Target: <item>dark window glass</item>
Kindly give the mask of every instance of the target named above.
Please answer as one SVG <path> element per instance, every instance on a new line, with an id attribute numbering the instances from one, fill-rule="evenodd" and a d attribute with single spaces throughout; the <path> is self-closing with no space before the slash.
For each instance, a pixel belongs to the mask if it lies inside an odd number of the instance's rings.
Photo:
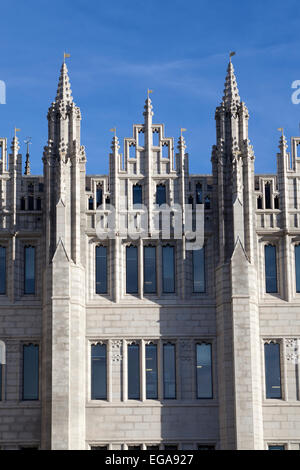
<path id="1" fill-rule="evenodd" d="M 206 196 L 205 201 L 205 210 L 210 210 L 211 205 L 210 202 L 210 197 L 208 196 Z"/>
<path id="2" fill-rule="evenodd" d="M 211 450 L 215 450 L 215 446 L 213 445 L 198 445 L 198 450 L 206 450 L 210 451 Z"/>
<path id="3" fill-rule="evenodd" d="M 262 199 L 263 198 L 259 197 L 257 199 L 257 209 L 262 209 Z"/>
<path id="4" fill-rule="evenodd" d="M 141 446 L 139 445 L 129 445 L 128 448 L 129 451 L 141 450 Z"/>
<path id="5" fill-rule="evenodd" d="M 44 190 L 44 184 L 43 183 L 39 183 L 39 192 L 43 192 Z"/>
<path id="6" fill-rule="evenodd" d="M 97 188 L 96 193 L 97 207 L 98 207 L 102 205 L 103 193 L 101 188 Z"/>
<path id="7" fill-rule="evenodd" d="M 269 445 L 268 448 L 268 450 L 275 451 L 273 450 L 277 450 L 284 451 L 285 449 L 285 445 Z"/>
<path id="8" fill-rule="evenodd" d="M 23 400 L 39 400 L 39 346 L 31 344 L 29 345 L 23 345 L 23 350 Z"/>
<path id="9" fill-rule="evenodd" d="M 99 294 L 103 294 L 107 293 L 107 248 L 103 246 L 97 246 L 96 249 L 96 293 Z"/>
<path id="10" fill-rule="evenodd" d="M 157 344 L 147 344 L 146 347 L 146 355 L 145 353 L 146 361 L 146 399 L 157 399 L 158 395 L 158 383 L 157 360 Z"/>
<path id="11" fill-rule="evenodd" d="M 107 400 L 107 359 L 106 344 L 98 344 L 96 345 L 92 345 L 91 352 L 91 398 L 94 400 Z"/>
<path id="12" fill-rule="evenodd" d="M 211 344 L 200 343 L 196 345 L 196 363 L 197 389 L 197 398 L 212 398 L 213 395 L 212 390 L 212 363 Z"/>
<path id="13" fill-rule="evenodd" d="M 27 294 L 35 294 L 35 248 L 30 246 L 26 247 L 25 248 L 25 278 L 24 293 Z"/>
<path id="14" fill-rule="evenodd" d="M 133 399 L 140 400 L 140 364 L 139 345 L 133 344 L 128 346 L 128 399 Z"/>
<path id="15" fill-rule="evenodd" d="M 175 345 L 170 343 L 168 343 L 163 345 L 163 367 L 164 389 L 164 399 L 175 399 L 176 397 L 176 355 L 175 357 L 176 352 Z"/>
<path id="16" fill-rule="evenodd" d="M 178 450 L 178 446 L 176 445 L 167 444 L 165 445 L 164 446 L 164 450 L 174 451 Z"/>
<path id="17" fill-rule="evenodd" d="M 271 209 L 271 190 L 270 185 L 271 184 L 267 183 L 265 185 L 265 208 L 267 209 Z"/>
<path id="18" fill-rule="evenodd" d="M 94 199 L 93 197 L 89 197 L 88 202 L 88 210 L 94 210 Z"/>
<path id="19" fill-rule="evenodd" d="M 0 247 L 0 294 L 4 295 L 6 292 L 6 248 L 1 246 Z"/>
<path id="20" fill-rule="evenodd" d="M 274 199 L 274 207 L 275 209 L 279 209 L 279 198 L 277 195 Z"/>
<path id="21" fill-rule="evenodd" d="M 21 203 L 20 206 L 21 210 L 25 210 L 25 199 L 26 198 L 22 197 L 20 203 Z"/>
<path id="22" fill-rule="evenodd" d="M 282 397 L 281 390 L 281 382 L 280 359 L 280 344 L 276 343 L 264 344 L 265 356 L 265 369 L 266 391 L 266 398 L 275 398 L 279 399 Z"/>
<path id="23" fill-rule="evenodd" d="M 159 445 L 148 445 L 147 447 L 146 445 L 146 450 L 159 450 Z"/>
<path id="24" fill-rule="evenodd" d="M 156 190 L 156 204 L 160 206 L 161 205 L 166 204 L 166 189 L 165 185 L 157 185 Z"/>
<path id="25" fill-rule="evenodd" d="M 31 194 L 35 193 L 34 192 L 34 185 L 35 184 L 32 183 L 28 184 L 28 192 Z"/>
<path id="26" fill-rule="evenodd" d="M 156 291 L 156 248 L 151 246 L 145 246 L 144 249 L 144 292 L 147 293 L 155 293 Z"/>
<path id="27" fill-rule="evenodd" d="M 300 293 L 300 245 L 296 245 L 298 246 L 295 246 L 295 257 L 296 275 L 296 292 L 299 293 Z"/>
<path id="28" fill-rule="evenodd" d="M 36 203 L 36 210 L 39 210 L 40 212 L 41 208 L 41 199 L 39 198 L 37 198 Z"/>
<path id="29" fill-rule="evenodd" d="M 29 196 L 28 199 L 28 210 L 32 211 L 33 209 L 34 211 L 34 200 L 33 196 Z"/>
<path id="30" fill-rule="evenodd" d="M 102 446 L 91 446 L 91 450 L 108 450 L 108 446 L 106 445 Z"/>
<path id="31" fill-rule="evenodd" d="M 202 185 L 198 183 L 196 186 L 196 204 L 202 204 Z"/>
<path id="32" fill-rule="evenodd" d="M 142 186 L 138 184 L 137 184 L 133 186 L 133 205 L 142 205 Z"/>
<path id="33" fill-rule="evenodd" d="M 205 292 L 205 250 L 203 246 L 202 249 L 198 250 L 194 250 L 192 251 L 193 261 L 193 291 L 196 293 L 201 293 Z"/>
<path id="34" fill-rule="evenodd" d="M 163 254 L 163 292 L 166 293 L 171 293 L 175 292 L 175 272 L 174 247 L 172 246 L 165 246 L 162 248 Z"/>
<path id="35" fill-rule="evenodd" d="M 127 246 L 126 249 L 126 292 L 129 293 L 137 293 L 138 291 L 138 252 L 137 247 L 133 246 Z"/>
<path id="36" fill-rule="evenodd" d="M 188 204 L 192 206 L 193 209 L 193 197 L 191 196 L 189 196 L 188 200 Z"/>
<path id="37" fill-rule="evenodd" d="M 269 293 L 276 293 L 277 291 L 277 275 L 276 252 L 276 247 L 271 245 L 266 245 L 265 248 L 265 266 L 266 288 L 266 292 Z"/>

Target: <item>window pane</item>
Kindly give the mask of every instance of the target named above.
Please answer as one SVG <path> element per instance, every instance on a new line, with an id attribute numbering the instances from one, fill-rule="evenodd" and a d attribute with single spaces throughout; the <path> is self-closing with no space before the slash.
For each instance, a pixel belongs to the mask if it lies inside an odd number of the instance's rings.
<path id="1" fill-rule="evenodd" d="M 167 450 L 174 451 L 178 450 L 178 446 L 176 445 L 175 445 L 168 444 L 164 445 L 164 450 Z"/>
<path id="2" fill-rule="evenodd" d="M 166 204 L 166 189 L 165 185 L 157 185 L 156 190 L 156 204 L 160 205 L 165 204 Z"/>
<path id="3" fill-rule="evenodd" d="M 5 294 L 6 292 L 6 248 L 4 247 L 0 247 L 0 294 Z"/>
<path id="4" fill-rule="evenodd" d="M 108 446 L 106 445 L 102 446 L 91 446 L 91 450 L 108 450 Z"/>
<path id="5" fill-rule="evenodd" d="M 269 293 L 276 293 L 277 291 L 277 276 L 276 253 L 276 246 L 266 245 L 265 248 L 265 266 L 266 288 L 266 292 Z"/>
<path id="6" fill-rule="evenodd" d="M 141 450 L 141 446 L 139 445 L 134 446 L 136 445 L 134 445 L 130 446 L 129 444 L 128 449 L 129 451 L 140 450 Z"/>
<path id="7" fill-rule="evenodd" d="M 23 348 L 23 400 L 38 400 L 39 396 L 39 346 L 31 344 L 29 345 L 24 345 Z"/>
<path id="8" fill-rule="evenodd" d="M 210 451 L 211 450 L 215 450 L 215 446 L 213 445 L 198 445 L 198 450 L 206 450 Z"/>
<path id="9" fill-rule="evenodd" d="M 96 196 L 97 206 L 98 207 L 102 205 L 102 190 L 101 188 L 97 188 L 96 192 Z"/>
<path id="10" fill-rule="evenodd" d="M 158 395 L 158 385 L 157 362 L 157 345 L 153 344 L 148 344 L 150 345 L 146 345 L 146 367 L 145 365 L 146 371 L 146 399 L 157 399 Z"/>
<path id="11" fill-rule="evenodd" d="M 35 292 L 35 248 L 33 247 L 25 247 L 25 280 L 24 293 L 27 294 L 34 294 Z"/>
<path id="12" fill-rule="evenodd" d="M 300 293 L 300 245 L 296 245 L 298 246 L 295 246 L 295 257 L 296 275 L 296 292 L 299 293 Z"/>
<path id="13" fill-rule="evenodd" d="M 30 211 L 34 210 L 34 200 L 33 196 L 29 196 L 28 199 L 28 210 L 32 210 Z"/>
<path id="14" fill-rule="evenodd" d="M 147 447 L 146 445 L 146 450 L 159 450 L 159 445 L 148 445 Z"/>
<path id="15" fill-rule="evenodd" d="M 197 344 L 196 347 L 197 363 L 196 361 L 197 373 L 197 398 L 212 398 L 212 369 L 211 344 L 206 344 Z"/>
<path id="16" fill-rule="evenodd" d="M 91 376 L 92 380 L 91 395 L 92 399 L 97 400 L 107 400 L 107 371 L 106 344 L 98 344 L 96 345 L 92 345 L 91 356 Z"/>
<path id="17" fill-rule="evenodd" d="M 140 399 L 140 374 L 139 345 L 128 345 L 128 399 Z"/>
<path id="18" fill-rule="evenodd" d="M 99 294 L 103 294 L 107 293 L 107 248 L 103 246 L 97 246 L 96 249 L 96 293 Z"/>
<path id="19" fill-rule="evenodd" d="M 138 254 L 137 247 L 133 246 L 128 246 L 130 247 L 126 247 L 126 292 L 129 293 L 137 293 L 138 291 Z"/>
<path id="20" fill-rule="evenodd" d="M 141 185 L 137 185 L 139 184 L 133 186 L 133 205 L 141 205 L 142 203 L 142 189 Z"/>
<path id="21" fill-rule="evenodd" d="M 147 293 L 156 293 L 156 248 L 154 247 L 144 247 L 144 292 Z"/>
<path id="22" fill-rule="evenodd" d="M 270 450 L 279 450 L 283 451 L 285 450 L 285 446 L 283 445 L 269 445 L 268 448 Z"/>
<path id="23" fill-rule="evenodd" d="M 193 291 L 196 293 L 201 293 L 205 292 L 205 259 L 204 255 L 205 251 L 204 252 L 204 246 L 203 248 L 199 250 L 194 250 L 192 251 L 193 261 Z"/>
<path id="24" fill-rule="evenodd" d="M 267 209 L 271 209 L 271 190 L 270 185 L 271 184 L 267 183 L 265 185 L 265 208 Z"/>
<path id="25" fill-rule="evenodd" d="M 264 344 L 265 354 L 265 369 L 266 391 L 266 398 L 281 398 L 281 382 L 280 359 L 280 344 L 274 343 Z"/>
<path id="26" fill-rule="evenodd" d="M 197 184 L 196 187 L 196 204 L 202 204 L 202 186 L 201 184 Z"/>
<path id="27" fill-rule="evenodd" d="M 164 399 L 176 399 L 176 373 L 175 344 L 163 344 L 163 364 L 164 368 L 163 372 L 164 380 Z"/>
<path id="28" fill-rule="evenodd" d="M 174 270 L 175 272 L 174 259 L 174 247 L 172 246 L 164 246 L 163 249 L 163 292 L 166 293 L 171 293 L 175 292 L 175 275 Z"/>

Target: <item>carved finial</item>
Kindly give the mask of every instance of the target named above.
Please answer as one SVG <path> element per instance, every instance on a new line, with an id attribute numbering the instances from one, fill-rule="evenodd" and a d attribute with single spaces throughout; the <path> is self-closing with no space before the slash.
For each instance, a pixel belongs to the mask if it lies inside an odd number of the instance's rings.
<path id="1" fill-rule="evenodd" d="M 24 174 L 26 175 L 30 175 L 30 159 L 29 150 L 29 146 L 31 143 L 31 137 L 27 137 L 25 141 L 24 142 L 27 146 L 26 158 L 25 165 L 25 170 Z"/>
<path id="2" fill-rule="evenodd" d="M 17 154 L 19 150 L 20 146 L 19 145 L 19 141 L 17 135 L 17 131 L 18 133 L 21 129 L 15 127 L 14 130 L 14 136 L 12 140 L 11 149 L 13 153 Z"/>

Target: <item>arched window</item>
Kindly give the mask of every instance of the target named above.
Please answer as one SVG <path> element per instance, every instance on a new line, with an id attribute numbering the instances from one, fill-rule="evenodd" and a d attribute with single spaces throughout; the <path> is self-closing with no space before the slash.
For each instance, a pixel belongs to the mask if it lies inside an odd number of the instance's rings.
<path id="1" fill-rule="evenodd" d="M 94 199 L 91 195 L 88 200 L 88 210 L 94 210 Z"/>
<path id="2" fill-rule="evenodd" d="M 97 208 L 102 205 L 103 196 L 103 192 L 101 187 L 99 186 L 97 186 L 96 195 Z"/>
<path id="3" fill-rule="evenodd" d="M 129 143 L 129 158 L 136 158 L 136 148 L 135 144 L 131 143 L 130 145 Z"/>
<path id="4" fill-rule="evenodd" d="M 275 209 L 279 209 L 279 196 L 275 196 L 274 199 L 274 207 Z"/>
<path id="5" fill-rule="evenodd" d="M 34 209 L 34 197 L 32 196 L 28 196 L 28 209 L 29 211 L 33 211 Z"/>
<path id="6" fill-rule="evenodd" d="M 135 245 L 131 245 L 126 247 L 126 293 L 134 294 L 138 293 L 138 249 Z"/>
<path id="7" fill-rule="evenodd" d="M 262 209 L 262 197 L 260 196 L 258 196 L 257 201 L 257 209 Z"/>
<path id="8" fill-rule="evenodd" d="M 281 383 L 281 376 L 280 353 L 280 343 L 269 341 L 264 344 L 265 362 L 265 372 L 266 394 L 266 399 L 278 399 L 282 398 Z"/>
<path id="9" fill-rule="evenodd" d="M 160 141 L 159 137 L 159 133 L 158 131 L 154 131 L 153 134 L 153 146 L 158 147 L 159 147 L 160 143 L 159 141 Z"/>
<path id="10" fill-rule="evenodd" d="M 35 294 L 35 247 L 33 246 L 25 246 L 24 251 L 24 294 Z"/>
<path id="11" fill-rule="evenodd" d="M 139 147 L 144 147 L 145 143 L 145 135 L 143 131 L 144 130 L 141 130 L 138 135 L 138 143 Z"/>
<path id="12" fill-rule="evenodd" d="M 169 158 L 169 147 L 168 143 L 164 143 L 162 149 L 162 158 Z"/>

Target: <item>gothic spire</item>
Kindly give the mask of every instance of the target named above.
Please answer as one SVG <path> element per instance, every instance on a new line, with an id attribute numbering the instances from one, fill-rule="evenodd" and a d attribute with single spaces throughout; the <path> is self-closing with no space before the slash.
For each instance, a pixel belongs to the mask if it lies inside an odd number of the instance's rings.
<path id="1" fill-rule="evenodd" d="M 60 102 L 63 101 L 69 103 L 73 102 L 73 100 L 68 71 L 65 61 L 64 61 L 61 68 L 57 92 L 56 97 L 56 102 Z"/>
<path id="2" fill-rule="evenodd" d="M 24 174 L 26 175 L 30 175 L 30 159 L 29 150 L 29 146 L 31 143 L 30 138 L 28 138 L 24 141 L 27 145 L 27 148 L 25 164 L 25 170 Z"/>
<path id="3" fill-rule="evenodd" d="M 230 57 L 230 61 L 228 65 L 224 91 L 223 102 L 226 108 L 227 107 L 231 107 L 232 105 L 236 105 L 240 103 L 241 102 L 237 85 L 234 69 L 232 62 Z"/>

